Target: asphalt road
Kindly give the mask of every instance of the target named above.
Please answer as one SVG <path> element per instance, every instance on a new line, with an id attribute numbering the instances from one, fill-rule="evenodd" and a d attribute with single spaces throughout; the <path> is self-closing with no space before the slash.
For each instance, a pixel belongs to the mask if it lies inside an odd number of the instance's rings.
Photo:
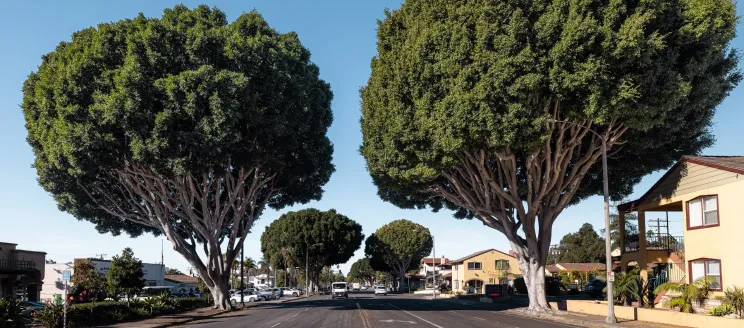
<path id="1" fill-rule="evenodd" d="M 255 308 L 231 314 L 225 317 L 218 317 L 191 323 L 184 326 L 195 328 L 230 328 L 245 327 L 268 328 L 310 327 L 315 328 L 397 328 L 401 327 L 442 328 L 461 327 L 465 328 L 496 327 L 512 328 L 573 327 L 568 325 L 545 321 L 524 318 L 496 311 L 493 305 L 483 305 L 455 300 L 427 300 L 413 296 L 375 296 L 370 293 L 349 294 L 349 299 L 332 299 L 328 296 L 315 297 L 279 304 L 263 304 Z"/>

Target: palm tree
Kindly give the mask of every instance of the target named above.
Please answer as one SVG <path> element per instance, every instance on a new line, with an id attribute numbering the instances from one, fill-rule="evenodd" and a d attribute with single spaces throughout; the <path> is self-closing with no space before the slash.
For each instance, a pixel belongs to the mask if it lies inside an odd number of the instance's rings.
<path id="1" fill-rule="evenodd" d="M 681 312 L 694 313 L 693 304 L 696 303 L 701 306 L 705 300 L 709 298 L 710 290 L 710 286 L 716 283 L 714 278 L 706 276 L 697 279 L 691 284 L 664 283 L 664 284 L 658 286 L 654 291 L 655 294 L 665 291 L 680 294 L 672 297 L 667 303 L 671 308 L 679 308 Z"/>

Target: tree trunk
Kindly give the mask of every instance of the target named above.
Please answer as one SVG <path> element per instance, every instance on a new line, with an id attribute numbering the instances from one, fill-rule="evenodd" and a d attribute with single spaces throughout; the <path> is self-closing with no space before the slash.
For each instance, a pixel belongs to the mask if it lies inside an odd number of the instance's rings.
<path id="1" fill-rule="evenodd" d="M 537 253 L 528 251 L 520 247 L 513 247 L 516 253 L 520 268 L 521 269 L 528 293 L 529 305 L 527 311 L 534 313 L 543 313 L 553 311 L 546 299 L 545 280 L 545 264 L 540 260 L 540 256 L 533 256 Z"/>
<path id="2" fill-rule="evenodd" d="M 223 284 L 222 286 L 217 285 L 210 289 L 212 295 L 214 300 L 213 308 L 215 309 L 228 310 L 232 309 L 232 305 L 230 304 L 229 295 L 229 290 L 226 285 Z"/>
<path id="3" fill-rule="evenodd" d="M 403 274 L 399 276 L 398 287 L 399 292 L 403 293 L 404 291 L 402 288 L 404 284 L 405 280 L 405 275 Z"/>

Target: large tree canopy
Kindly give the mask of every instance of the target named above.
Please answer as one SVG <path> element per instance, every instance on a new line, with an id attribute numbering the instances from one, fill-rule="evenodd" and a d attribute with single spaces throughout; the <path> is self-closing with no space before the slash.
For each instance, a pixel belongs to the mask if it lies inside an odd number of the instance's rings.
<path id="1" fill-rule="evenodd" d="M 395 220 L 383 226 L 368 237 L 365 243 L 365 256 L 370 259 L 370 265 L 374 270 L 389 272 L 399 278 L 399 286 L 402 286 L 406 274 L 411 266 L 415 266 L 419 264 L 426 255 L 430 254 L 433 247 L 433 239 L 428 228 L 407 220 Z"/>
<path id="2" fill-rule="evenodd" d="M 359 248 L 364 238 L 361 225 L 332 209 L 327 211 L 320 211 L 316 209 L 306 209 L 284 214 L 267 226 L 261 237 L 261 249 L 265 259 L 280 269 L 291 267 L 297 267 L 305 270 L 307 262 L 309 266 L 308 271 L 310 281 L 317 285 L 320 281 L 320 275 L 323 268 L 347 262 Z"/>
<path id="3" fill-rule="evenodd" d="M 223 12 L 204 6 L 191 10 L 182 5 L 164 11 L 162 18 L 138 17 L 100 25 L 73 33 L 72 40 L 60 43 L 54 51 L 44 56 L 37 72 L 31 73 L 23 88 L 23 104 L 29 143 L 34 151 L 39 184 L 53 195 L 60 209 L 95 224 L 100 233 L 140 235 L 144 230 L 165 234 L 179 253 L 183 254 L 215 294 L 216 306 L 228 307 L 226 288 L 232 262 L 247 233 L 266 205 L 277 209 L 296 203 L 304 203 L 321 197 L 322 188 L 334 170 L 331 160 L 332 146 L 325 134 L 332 120 L 330 105 L 332 96 L 329 85 L 318 78 L 319 72 L 295 33 L 278 34 L 256 11 L 242 14 L 230 24 Z M 198 243 L 203 245 L 205 261 L 197 253 Z M 221 257 L 224 240 L 226 260 Z"/>
<path id="4" fill-rule="evenodd" d="M 579 1 L 407 0 L 400 9 L 386 12 L 378 27 L 377 55 L 371 61 L 372 72 L 367 85 L 361 90 L 363 143 L 360 150 L 383 199 L 405 208 L 455 209 L 457 218 L 475 218 L 506 235 L 516 253 L 530 291 L 530 310 L 547 310 L 542 276 L 555 219 L 566 206 L 601 192 L 601 167 L 597 162 L 604 144 L 610 151 L 609 169 L 611 192 L 615 199 L 629 193 L 642 176 L 668 166 L 683 155 L 696 153 L 713 142 L 709 128 L 716 107 L 740 79 L 736 52 L 728 47 L 737 21 L 734 4 L 729 0 L 611 1 Z"/>

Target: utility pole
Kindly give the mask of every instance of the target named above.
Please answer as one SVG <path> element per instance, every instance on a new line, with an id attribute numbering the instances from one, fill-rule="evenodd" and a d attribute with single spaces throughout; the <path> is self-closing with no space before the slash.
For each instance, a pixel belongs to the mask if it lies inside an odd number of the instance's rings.
<path id="1" fill-rule="evenodd" d="M 433 288 L 434 286 L 433 294 L 433 298 L 436 299 L 437 285 L 437 277 L 436 279 L 437 272 L 436 255 L 434 238 L 432 235 L 433 249 L 433 260 L 435 261 L 432 261 L 434 265 L 433 276 Z M 409 288 L 410 290 L 410 285 Z"/>
<path id="2" fill-rule="evenodd" d="M 241 298 L 241 305 L 245 306 L 244 305 L 244 292 L 245 288 L 244 283 L 244 245 L 245 244 L 241 245 L 241 253 L 240 272 L 240 276 L 241 274 L 240 281 L 240 286 L 241 292 L 240 290 Z"/>

